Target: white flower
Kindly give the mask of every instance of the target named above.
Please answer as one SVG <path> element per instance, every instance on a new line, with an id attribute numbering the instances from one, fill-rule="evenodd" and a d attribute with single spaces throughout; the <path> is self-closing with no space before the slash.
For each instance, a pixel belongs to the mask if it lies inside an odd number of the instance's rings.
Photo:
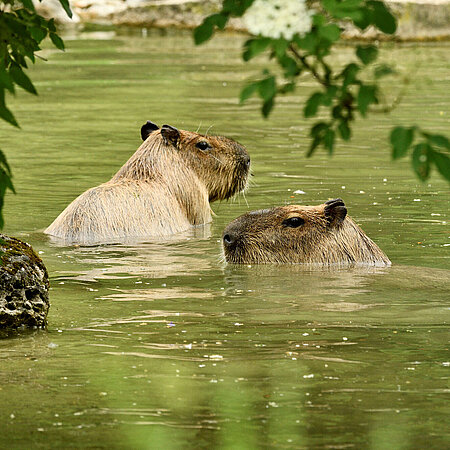
<path id="1" fill-rule="evenodd" d="M 264 36 L 277 39 L 282 37 L 290 41 L 295 34 L 303 35 L 310 31 L 312 26 L 312 21 L 311 17 L 315 11 L 308 10 L 304 0 L 255 0 L 251 7 L 248 9 L 243 17 L 244 22 L 248 30 L 251 34 Z"/>

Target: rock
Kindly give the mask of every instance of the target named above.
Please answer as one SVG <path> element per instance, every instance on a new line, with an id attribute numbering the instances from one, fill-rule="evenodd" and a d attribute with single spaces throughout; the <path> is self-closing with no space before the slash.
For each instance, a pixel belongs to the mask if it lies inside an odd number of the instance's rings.
<path id="1" fill-rule="evenodd" d="M 35 253 L 30 245 L 15 238 L 9 237 L 0 233 L 0 328 L 16 328 L 21 326 L 42 327 L 46 326 L 46 318 L 50 304 L 48 297 L 49 283 L 47 270 L 42 261 Z"/>
<path id="2" fill-rule="evenodd" d="M 72 1 L 70 3 L 72 10 L 72 18 L 69 17 L 63 9 L 59 0 L 47 0 L 41 4 L 41 1 L 33 0 L 33 2 L 37 12 L 47 18 L 54 18 L 57 23 L 66 25 L 79 23 L 80 19 L 76 12 L 73 8 Z"/>
<path id="3" fill-rule="evenodd" d="M 204 17 L 221 10 L 222 0 L 69 0 L 74 16 L 72 20 L 67 17 L 58 0 L 48 0 L 42 2 L 34 0 L 37 11 L 47 17 L 55 17 L 56 21 L 63 24 L 76 23 L 96 23 L 112 25 L 121 25 L 164 28 L 172 27 L 181 28 L 193 28 L 201 23 Z M 398 29 L 394 37 L 398 40 L 435 40 L 448 39 L 450 35 L 450 0 L 385 0 L 398 20 Z M 343 37 L 347 39 L 363 39 L 372 40 L 389 38 L 371 27 L 363 33 L 358 29 L 347 24 L 344 27 Z M 231 18 L 226 29 L 245 32 L 246 28 L 241 18 Z"/>
<path id="4" fill-rule="evenodd" d="M 444 40 L 450 38 L 450 0 L 385 0 L 398 22 L 397 30 L 393 38 L 402 41 L 421 41 Z M 371 27 L 363 33 L 355 27 L 347 25 L 344 26 L 343 37 L 349 39 L 365 39 L 370 40 L 385 39 L 389 39 L 389 36 L 385 35 Z"/>

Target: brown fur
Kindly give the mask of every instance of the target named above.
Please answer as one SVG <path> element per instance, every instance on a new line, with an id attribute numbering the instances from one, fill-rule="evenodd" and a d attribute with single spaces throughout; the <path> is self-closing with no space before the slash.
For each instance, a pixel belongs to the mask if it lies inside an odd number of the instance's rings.
<path id="1" fill-rule="evenodd" d="M 249 157 L 244 147 L 232 140 L 221 136 L 203 136 L 199 134 L 163 126 L 162 130 L 153 131 L 134 154 L 114 176 L 110 181 L 86 191 L 73 201 L 44 232 L 74 243 L 107 242 L 118 238 L 135 237 L 165 236 L 186 230 L 192 226 L 204 224 L 211 221 L 211 210 L 208 202 L 228 198 L 245 188 L 249 171 Z M 195 144 L 205 141 L 211 146 L 206 151 L 199 149 Z M 178 134 L 172 135 L 173 130 Z"/>
<path id="2" fill-rule="evenodd" d="M 347 211 L 342 199 L 336 199 L 317 206 L 303 206 L 293 205 L 264 210 L 250 212 L 239 217 L 229 224 L 223 232 L 223 245 L 226 260 L 231 263 L 244 264 L 285 263 L 300 263 L 324 265 L 341 264 L 363 264 L 381 266 L 390 265 L 390 261 L 375 243 L 367 237 L 363 231 L 346 215 Z M 298 217 L 302 224 L 294 228 L 288 225 L 293 217 Z"/>

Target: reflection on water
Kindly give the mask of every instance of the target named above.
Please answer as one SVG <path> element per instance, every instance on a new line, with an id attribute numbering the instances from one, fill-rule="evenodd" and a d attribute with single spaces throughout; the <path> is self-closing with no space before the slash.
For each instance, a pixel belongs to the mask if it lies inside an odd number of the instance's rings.
<path id="1" fill-rule="evenodd" d="M 76 265 L 76 270 L 62 270 L 58 272 L 57 280 L 72 279 L 70 280 L 91 281 L 113 279 L 120 277 L 125 278 L 145 277 L 152 278 L 164 278 L 170 276 L 178 276 L 201 273 L 210 269 L 213 262 L 208 259 L 202 258 L 202 248 L 191 250 L 185 243 L 195 238 L 188 237 L 178 246 L 154 242 L 131 245 L 106 245 L 91 247 L 69 247 L 62 250 L 59 255 L 72 265 Z M 80 272 L 79 263 L 88 265 L 89 269 Z M 177 235 L 177 239 L 172 239 L 172 243 L 181 239 Z"/>
<path id="2" fill-rule="evenodd" d="M 193 239 L 208 239 L 211 235 L 211 224 L 200 225 L 195 226 L 185 231 L 177 233 L 173 235 L 161 237 L 152 237 L 151 240 L 152 243 L 159 243 L 163 244 L 179 242 L 184 242 Z M 81 245 L 82 248 L 92 247 L 96 249 L 103 246 L 110 248 L 115 245 L 137 245 L 147 242 L 151 238 L 122 237 L 115 238 L 110 241 L 106 238 L 100 243 L 93 242 L 88 244 Z M 65 247 L 73 247 L 77 248 L 81 246 L 78 244 L 74 245 L 73 240 L 68 240 L 55 236 L 48 235 L 47 237 L 52 246 Z"/>
<path id="3" fill-rule="evenodd" d="M 243 80 L 260 70 L 261 60 L 243 68 L 239 61 L 242 36 L 224 36 L 204 47 L 193 48 L 188 34 L 151 32 L 146 40 L 133 34 L 69 40 L 66 54 L 51 53 L 49 63 L 37 65 L 32 75 L 42 96 L 37 99 L 20 96 L 14 107 L 24 130 L 12 131 L 1 125 L 3 146 L 15 171 L 16 196 L 7 196 L 6 231 L 30 241 L 46 262 L 51 276 L 51 305 L 48 330 L 23 330 L 0 337 L 0 399 L 2 403 L 0 447 L 125 448 L 447 448 L 448 340 L 448 184 L 434 176 L 426 185 L 416 182 L 406 160 L 392 164 L 386 154 L 386 130 L 392 123 L 405 125 L 421 117 L 423 128 L 445 133 L 448 107 L 447 44 L 387 48 L 383 58 L 398 61 L 405 72 L 422 60 L 417 79 L 401 107 L 389 117 L 379 116 L 360 123 L 350 144 L 339 147 L 333 160 L 321 155 L 306 161 L 308 124 L 299 122 L 299 112 L 313 85 L 308 81 L 291 97 L 282 98 L 270 121 L 262 121 L 255 101 L 238 108 L 236 99 Z M 157 242 L 130 242 L 88 247 L 66 246 L 40 233 L 73 198 L 90 187 L 107 180 L 139 145 L 139 128 L 146 119 L 190 129 L 206 129 L 235 138 L 247 146 L 253 159 L 254 183 L 244 199 L 214 204 L 214 224 Z M 294 266 L 227 266 L 221 262 L 220 237 L 225 224 L 247 210 L 292 203 L 317 204 L 331 197 L 343 197 L 352 217 L 394 262 L 391 268 L 325 268 Z M 344 46 L 335 58 L 346 62 L 352 50 Z M 394 93 L 401 83 L 396 78 L 387 84 Z"/>

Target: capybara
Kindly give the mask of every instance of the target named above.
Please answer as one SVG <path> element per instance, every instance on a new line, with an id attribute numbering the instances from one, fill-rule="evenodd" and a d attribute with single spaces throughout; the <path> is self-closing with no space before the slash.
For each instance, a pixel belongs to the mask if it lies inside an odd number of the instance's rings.
<path id="1" fill-rule="evenodd" d="M 380 249 L 347 215 L 347 209 L 342 199 L 334 199 L 317 206 L 306 206 L 292 205 L 260 210 L 247 213 L 232 221 L 224 230 L 222 239 L 226 262 L 240 264 L 286 263 L 326 265 L 361 264 L 379 266 L 386 266 L 391 264 L 389 259 Z"/>
<path id="2" fill-rule="evenodd" d="M 113 177 L 110 181 L 86 191 L 72 202 L 44 232 L 73 243 L 93 243 L 110 242 L 116 239 L 131 237 L 162 237 L 186 230 L 193 226 L 211 222 L 210 202 L 229 198 L 246 187 L 250 166 L 250 158 L 245 148 L 233 140 L 222 136 L 209 136 L 177 129 L 168 125 L 158 126 L 149 121 L 141 128 L 141 135 L 144 141 L 140 147 Z"/>

